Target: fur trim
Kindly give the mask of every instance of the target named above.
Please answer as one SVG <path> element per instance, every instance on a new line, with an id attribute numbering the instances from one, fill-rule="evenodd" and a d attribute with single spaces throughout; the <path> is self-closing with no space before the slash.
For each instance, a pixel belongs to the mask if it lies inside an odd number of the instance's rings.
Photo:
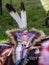
<path id="1" fill-rule="evenodd" d="M 33 28 L 29 31 L 31 31 L 36 34 L 36 36 L 33 41 L 32 46 L 36 45 L 37 43 L 38 42 L 45 38 L 46 37 L 45 33 L 41 30 L 35 29 L 37 28 Z"/>
<path id="2" fill-rule="evenodd" d="M 7 30 L 6 33 L 10 38 L 11 43 L 15 45 L 14 46 L 12 52 L 12 56 L 14 63 L 16 58 L 15 54 L 17 43 L 17 42 L 14 37 L 11 33 L 12 32 L 14 32 L 19 30 L 21 29 L 13 29 L 11 30 Z"/>
<path id="3" fill-rule="evenodd" d="M 42 38 L 46 36 L 44 32 L 41 30 L 35 29 L 37 28 L 33 28 L 29 31 L 32 31 L 36 33 L 38 32 L 40 34 L 39 37 L 40 38 Z"/>

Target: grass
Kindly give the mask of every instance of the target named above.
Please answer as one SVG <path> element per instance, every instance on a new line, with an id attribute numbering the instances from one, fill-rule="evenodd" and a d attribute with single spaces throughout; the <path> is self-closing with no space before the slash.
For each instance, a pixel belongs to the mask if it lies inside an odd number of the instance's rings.
<path id="1" fill-rule="evenodd" d="M 28 29 L 29 29 L 33 27 L 38 28 L 36 29 L 40 29 L 44 31 L 46 35 L 49 35 L 49 27 L 48 29 L 45 25 L 45 20 L 46 14 L 49 9 L 49 1 L 47 0 L 23 0 L 23 2 L 24 2 L 27 14 L 27 21 L 28 27 L 27 25 Z M 16 22 L 14 22 L 16 21 L 12 19 L 12 18 L 7 11 L 5 5 L 7 4 L 5 3 L 10 3 L 10 0 L 2 0 L 3 2 L 2 1 L 3 7 L 2 5 L 3 10 L 3 14 L 4 15 L 0 16 L 0 40 L 5 40 L 9 39 L 7 35 L 6 36 L 5 32 L 7 29 L 18 28 L 18 26 Z M 12 0 L 12 4 L 13 6 L 19 14 L 20 16 L 20 6 L 21 0 Z"/>

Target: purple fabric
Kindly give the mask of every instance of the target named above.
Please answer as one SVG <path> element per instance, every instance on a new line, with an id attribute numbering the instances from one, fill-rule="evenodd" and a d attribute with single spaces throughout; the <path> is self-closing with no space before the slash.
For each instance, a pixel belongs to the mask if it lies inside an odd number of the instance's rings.
<path id="1" fill-rule="evenodd" d="M 20 33 L 16 32 L 18 42 L 19 40 L 20 42 L 23 35 L 23 33 Z M 29 40 L 32 35 L 34 39 L 35 35 L 36 34 L 31 33 L 27 33 L 28 39 L 29 37 Z"/>

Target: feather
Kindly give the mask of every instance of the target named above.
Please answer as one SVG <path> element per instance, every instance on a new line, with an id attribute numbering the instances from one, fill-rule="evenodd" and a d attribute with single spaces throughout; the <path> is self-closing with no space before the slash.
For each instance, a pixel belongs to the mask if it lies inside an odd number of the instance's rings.
<path id="1" fill-rule="evenodd" d="M 6 6 L 6 7 L 9 12 L 14 11 L 12 12 L 16 12 L 16 11 L 12 6 L 12 5 L 7 3 Z"/>
<path id="2" fill-rule="evenodd" d="M 20 17 L 13 7 L 12 6 L 12 5 L 7 3 L 6 6 L 6 7 L 10 14 L 13 18 L 18 24 L 19 27 L 22 28 L 23 28 L 22 22 Z"/>
<path id="3" fill-rule="evenodd" d="M 24 4 L 25 3 L 21 2 L 21 7 L 20 5 L 21 11 L 21 19 L 23 23 L 25 29 L 26 27 L 27 29 L 27 24 L 26 13 L 25 9 Z"/>

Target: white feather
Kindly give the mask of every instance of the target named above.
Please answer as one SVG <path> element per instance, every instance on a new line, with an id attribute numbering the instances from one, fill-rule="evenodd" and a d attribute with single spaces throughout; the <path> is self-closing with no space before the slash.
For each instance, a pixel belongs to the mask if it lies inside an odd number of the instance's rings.
<path id="1" fill-rule="evenodd" d="M 23 25 L 21 19 L 18 14 L 16 11 L 16 13 L 12 11 L 11 13 L 10 11 L 10 14 L 17 23 L 20 28 L 23 28 Z"/>
<path id="2" fill-rule="evenodd" d="M 26 15 L 26 11 L 23 11 L 22 9 L 21 14 L 21 19 L 25 29 L 26 27 L 27 29 L 27 22 Z"/>

